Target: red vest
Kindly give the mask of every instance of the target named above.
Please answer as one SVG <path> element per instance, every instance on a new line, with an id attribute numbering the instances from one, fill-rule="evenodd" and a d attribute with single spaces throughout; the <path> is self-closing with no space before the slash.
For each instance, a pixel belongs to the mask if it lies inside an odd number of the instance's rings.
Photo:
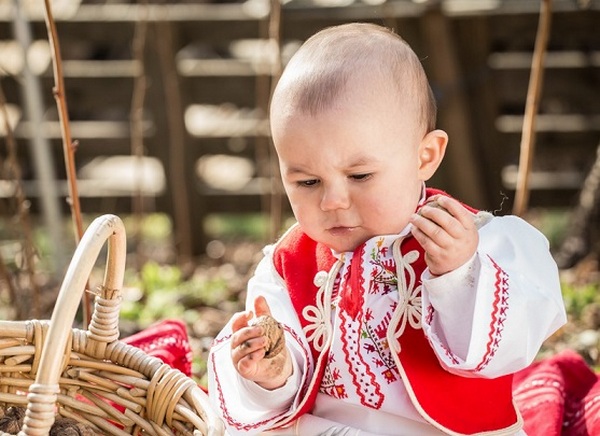
<path id="1" fill-rule="evenodd" d="M 408 325 L 399 339 L 401 350 L 398 355 L 400 363 L 399 370 L 406 388 L 414 405 L 423 418 L 438 428 L 450 433 L 471 434 L 504 430 L 513 433 L 521 428 L 521 419 L 512 401 L 512 374 L 493 379 L 460 377 L 443 369 L 421 328 L 415 329 Z M 308 305 L 315 306 L 318 287 L 312 282 L 318 271 L 330 271 L 336 260 L 328 248 L 311 239 L 296 226 L 277 243 L 273 257 L 274 266 L 285 282 L 293 304 L 303 327 L 308 324 L 302 315 L 302 309 Z M 315 364 L 313 377 L 297 413 L 283 424 L 289 423 L 312 409 L 326 365 L 328 351 L 327 347 L 319 353 L 310 343 Z M 426 267 L 422 248 L 413 237 L 407 237 L 400 248 L 402 253 L 417 249 L 421 254 L 414 268 L 419 277 Z M 427 189 L 427 197 L 441 192 Z"/>

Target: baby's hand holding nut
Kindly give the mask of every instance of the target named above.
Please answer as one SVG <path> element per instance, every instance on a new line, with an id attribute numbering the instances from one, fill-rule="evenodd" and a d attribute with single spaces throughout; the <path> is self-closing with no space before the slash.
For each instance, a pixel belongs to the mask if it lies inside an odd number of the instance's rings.
<path id="1" fill-rule="evenodd" d="M 264 335 L 267 339 L 267 344 L 265 347 L 265 359 L 271 359 L 278 355 L 283 349 L 285 345 L 284 331 L 279 322 L 269 315 L 262 315 L 250 321 L 250 325 L 262 327 Z"/>

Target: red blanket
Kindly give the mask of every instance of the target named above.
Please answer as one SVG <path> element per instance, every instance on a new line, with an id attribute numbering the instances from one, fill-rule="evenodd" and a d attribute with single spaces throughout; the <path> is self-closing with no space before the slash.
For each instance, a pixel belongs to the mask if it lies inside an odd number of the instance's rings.
<path id="1" fill-rule="evenodd" d="M 573 351 L 567 350 L 535 363 L 515 375 L 514 380 L 514 399 L 524 419 L 526 433 L 530 436 L 600 436 L 600 376 L 592 371 L 580 355 Z M 192 352 L 185 324 L 178 320 L 166 320 L 157 323 L 123 341 L 141 349 L 150 355 L 155 356 L 189 376 L 191 372 Z"/>
<path id="2" fill-rule="evenodd" d="M 552 436 L 556 435 L 571 436 L 600 436 L 600 376 L 592 371 L 581 356 L 574 351 L 566 350 L 552 357 L 536 362 L 529 367 L 516 374 L 514 380 L 514 396 L 516 403 L 520 410 L 525 422 L 525 430 L 529 436 Z"/>
<path id="3" fill-rule="evenodd" d="M 192 350 L 189 341 L 186 324 L 179 320 L 165 320 L 156 323 L 141 331 L 121 340 L 128 344 L 139 348 L 147 354 L 159 358 L 172 367 L 178 369 L 188 376 L 191 376 L 192 368 Z"/>

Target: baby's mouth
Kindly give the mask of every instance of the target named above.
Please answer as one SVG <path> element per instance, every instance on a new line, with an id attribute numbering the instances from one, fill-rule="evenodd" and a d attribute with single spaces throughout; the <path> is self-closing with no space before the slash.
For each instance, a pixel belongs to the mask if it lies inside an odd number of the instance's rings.
<path id="1" fill-rule="evenodd" d="M 328 232 L 334 235 L 340 235 L 349 233 L 356 229 L 358 227 L 342 226 L 336 226 L 328 228 Z"/>

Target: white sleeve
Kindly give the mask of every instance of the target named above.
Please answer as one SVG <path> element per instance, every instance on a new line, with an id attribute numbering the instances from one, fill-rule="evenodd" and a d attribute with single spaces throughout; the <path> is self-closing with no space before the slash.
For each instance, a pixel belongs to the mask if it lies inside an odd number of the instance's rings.
<path id="1" fill-rule="evenodd" d="M 256 434 L 268 429 L 274 424 L 292 413 L 299 400 L 299 392 L 305 378 L 307 365 L 305 358 L 307 348 L 303 338 L 293 332 L 302 332 L 288 294 L 272 263 L 271 251 L 266 251 L 266 257 L 261 261 L 249 282 L 245 308 L 252 311 L 254 298 L 259 294 L 265 296 L 275 318 L 283 325 L 288 349 L 293 358 L 293 373 L 285 385 L 278 389 L 269 391 L 239 376 L 232 362 L 230 353 L 231 321 L 227 324 L 215 339 L 210 351 L 207 365 L 209 397 L 213 406 L 221 415 L 230 435 L 247 434 Z"/>
<path id="2" fill-rule="evenodd" d="M 532 362 L 539 350 L 544 340 L 566 323 L 566 314 L 561 292 L 558 269 L 550 253 L 547 239 L 535 228 L 516 216 L 494 217 L 479 230 L 479 244 L 477 252 L 471 260 L 457 270 L 435 278 L 426 271 L 423 276 L 423 328 L 443 366 L 451 372 L 470 377 L 496 377 L 520 370 Z"/>

